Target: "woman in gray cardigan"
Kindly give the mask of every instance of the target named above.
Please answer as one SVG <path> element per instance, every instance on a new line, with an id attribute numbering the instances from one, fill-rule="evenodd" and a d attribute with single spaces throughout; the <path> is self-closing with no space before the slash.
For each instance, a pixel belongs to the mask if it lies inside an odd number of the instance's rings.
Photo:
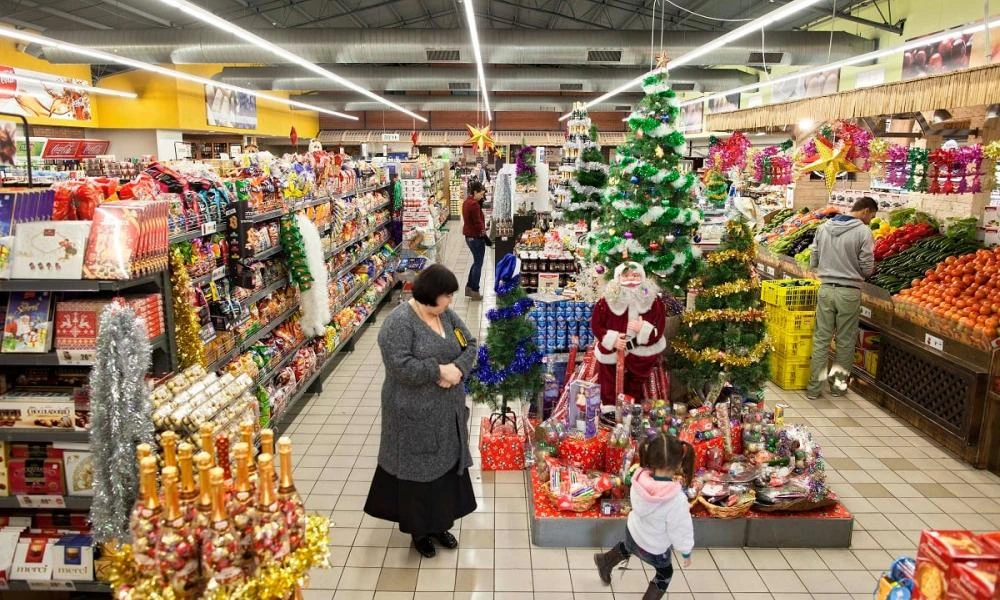
<path id="1" fill-rule="evenodd" d="M 415 548 L 427 558 L 435 556 L 434 541 L 447 548 L 457 548 L 458 542 L 449 531 L 455 520 L 475 511 L 477 506 L 468 470 L 472 465 L 468 434 L 469 410 L 466 406 L 464 380 L 472 368 L 477 354 L 476 341 L 460 318 L 448 308 L 458 287 L 456 276 L 443 265 L 431 265 L 419 274 L 413 282 L 413 299 L 395 308 L 382 324 L 378 339 L 386 372 L 381 401 L 381 433 L 378 463 L 364 509 L 371 516 L 399 523 L 400 531 L 411 534 Z"/>

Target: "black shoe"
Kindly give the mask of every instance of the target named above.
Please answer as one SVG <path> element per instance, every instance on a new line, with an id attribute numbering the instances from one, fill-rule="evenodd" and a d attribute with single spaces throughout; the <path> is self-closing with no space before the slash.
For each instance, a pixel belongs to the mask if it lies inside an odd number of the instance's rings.
<path id="1" fill-rule="evenodd" d="M 454 549 L 458 547 L 458 540 L 448 531 L 431 534 L 429 537 L 436 541 L 441 546 L 448 549 Z"/>
<path id="2" fill-rule="evenodd" d="M 594 555 L 594 561 L 598 569 L 601 580 L 606 584 L 610 584 L 612 571 L 615 567 L 627 559 L 620 551 L 617 544 L 613 548 L 606 553 L 601 554 L 599 553 Z"/>
<path id="3" fill-rule="evenodd" d="M 665 595 L 665 591 L 661 591 L 654 582 L 650 581 L 647 588 L 642 600 L 659 600 Z"/>
<path id="4" fill-rule="evenodd" d="M 436 556 L 436 550 L 429 536 L 425 536 L 418 539 L 414 537 L 413 542 L 414 547 L 424 558 L 432 558 Z"/>

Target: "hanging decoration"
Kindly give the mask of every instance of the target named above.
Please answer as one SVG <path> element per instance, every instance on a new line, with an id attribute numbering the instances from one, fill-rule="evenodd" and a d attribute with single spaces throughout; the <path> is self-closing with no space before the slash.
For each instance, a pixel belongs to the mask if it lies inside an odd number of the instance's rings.
<path id="1" fill-rule="evenodd" d="M 713 136 L 709 142 L 708 158 L 706 162 L 706 167 L 724 172 L 732 168 L 742 169 L 746 167 L 747 153 L 751 146 L 750 140 L 741 132 L 737 131 L 724 141 Z"/>
<path id="2" fill-rule="evenodd" d="M 537 179 L 537 175 L 535 167 L 535 146 L 522 146 L 518 151 L 516 156 L 515 179 L 519 192 L 533 192 Z"/>
<path id="3" fill-rule="evenodd" d="M 467 124 L 466 126 L 469 132 L 470 137 L 464 144 L 474 146 L 477 153 L 482 154 L 486 151 L 495 147 L 495 140 L 490 125 L 480 127 Z"/>
<path id="4" fill-rule="evenodd" d="M 329 305 L 328 275 L 324 259 L 324 253 L 319 232 L 315 224 L 301 212 L 295 216 L 297 228 L 302 239 L 306 265 L 310 275 L 310 285 L 304 289 L 300 289 L 300 303 L 302 316 L 299 323 L 304 333 L 311 338 L 325 334 L 326 328 L 332 317 Z"/>
<path id="5" fill-rule="evenodd" d="M 788 153 L 794 143 L 789 140 L 779 145 L 768 146 L 757 152 L 752 153 L 751 160 L 753 167 L 749 178 L 754 182 L 767 185 L 787 185 L 793 182 L 793 162 Z"/>
<path id="6" fill-rule="evenodd" d="M 293 215 L 282 217 L 280 231 L 280 240 L 288 268 L 290 280 L 302 291 L 309 290 L 314 281 L 310 271 L 303 238 L 297 221 Z"/>
<path id="7" fill-rule="evenodd" d="M 828 190 L 832 190 L 838 174 L 844 172 L 856 172 L 860 170 L 848 157 L 854 147 L 850 141 L 842 140 L 835 143 L 830 142 L 821 136 L 817 136 L 812 142 L 816 151 L 816 156 L 807 158 L 805 163 L 801 165 L 801 171 L 806 172 L 814 171 L 823 173 Z"/>
<path id="8" fill-rule="evenodd" d="M 704 177 L 705 191 L 705 197 L 711 205 L 722 208 L 724 206 L 728 197 L 729 185 L 722 173 L 717 168 L 712 168 L 707 171 Z"/>
<path id="9" fill-rule="evenodd" d="M 928 155 L 929 168 L 927 178 L 929 180 L 927 192 L 933 194 L 947 194 L 978 193 L 982 190 L 981 178 L 982 174 L 981 170 L 984 154 L 982 145 L 976 144 L 959 147 L 957 145 L 951 146 L 947 146 L 931 151 Z M 970 186 L 969 177 L 973 177 L 971 184 Z"/>
<path id="10" fill-rule="evenodd" d="M 206 366 L 204 346 L 200 336 L 200 321 L 195 308 L 194 291 L 189 274 L 184 265 L 185 259 L 181 249 L 175 245 L 171 255 L 171 270 L 170 274 L 171 284 L 172 305 L 174 314 L 178 365 L 181 370 L 196 365 Z"/>
<path id="11" fill-rule="evenodd" d="M 91 405 L 90 449 L 94 460 L 93 488 L 94 494 L 90 515 L 95 543 L 128 538 L 129 518 L 136 499 L 138 487 L 138 468 L 135 449 L 138 444 L 145 443 L 155 448 L 154 427 L 151 418 L 152 410 L 146 376 L 151 360 L 151 350 L 145 325 L 130 307 L 114 301 L 101 313 L 96 346 L 96 356 L 89 380 L 91 397 L 99 400 Z"/>

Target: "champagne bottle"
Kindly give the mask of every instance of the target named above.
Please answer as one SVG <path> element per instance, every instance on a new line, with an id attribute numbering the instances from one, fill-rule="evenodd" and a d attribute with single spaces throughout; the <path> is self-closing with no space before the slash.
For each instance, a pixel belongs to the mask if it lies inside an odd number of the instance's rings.
<path id="1" fill-rule="evenodd" d="M 176 432 L 170 431 L 164 431 L 161 435 L 160 443 L 163 450 L 163 463 L 165 467 L 177 467 L 177 452 L 176 454 L 178 440 Z"/>
<path id="2" fill-rule="evenodd" d="M 222 468 L 224 473 L 224 481 L 232 481 L 232 475 L 230 457 L 230 439 L 226 433 L 219 433 L 215 438 L 215 457 L 216 465 Z"/>
<path id="3" fill-rule="evenodd" d="M 261 453 L 274 456 L 274 430 L 267 428 L 265 428 L 260 430 L 261 448 Z"/>
<path id="4" fill-rule="evenodd" d="M 210 455 L 206 452 L 200 452 L 194 457 L 199 470 L 199 492 L 195 504 L 194 520 L 196 529 L 201 537 L 212 522 L 210 520 L 212 507 L 212 493 L 210 479 L 210 473 L 212 466 L 212 461 Z"/>
<path id="5" fill-rule="evenodd" d="M 214 448 L 212 436 L 213 432 L 212 424 L 204 423 L 199 427 L 199 440 L 200 438 L 201 451 L 207 453 L 211 461 L 211 465 L 215 466 Z"/>
<path id="6" fill-rule="evenodd" d="M 305 532 L 305 510 L 302 500 L 295 487 L 293 479 L 292 450 L 292 442 L 288 437 L 284 436 L 278 439 L 280 470 L 278 494 L 280 510 L 285 519 L 285 524 L 288 530 L 288 535 L 290 550 L 294 552 L 301 545 Z"/>
<path id="7" fill-rule="evenodd" d="M 156 556 L 160 574 L 177 595 L 184 597 L 197 587 L 199 574 L 198 570 L 199 566 L 196 543 L 191 530 L 191 524 L 181 505 L 178 484 L 178 469 L 172 466 L 168 466 L 163 469 L 161 477 L 164 491 L 163 519 L 156 549 Z"/>
<path id="8" fill-rule="evenodd" d="M 134 560 L 138 568 L 142 570 L 156 570 L 156 550 L 160 529 L 162 511 L 157 488 L 157 460 L 151 456 L 145 456 L 140 463 L 140 483 L 139 498 L 130 517 L 130 527 Z"/>
<path id="9" fill-rule="evenodd" d="M 253 542 L 259 564 L 269 564 L 282 561 L 290 552 L 288 536 L 288 530 L 282 517 L 274 484 L 274 472 L 272 455 L 262 453 L 258 457 L 258 466 L 259 480 L 257 503 L 255 515 L 254 538 Z"/>
<path id="10" fill-rule="evenodd" d="M 180 477 L 180 488 L 179 497 L 183 512 L 190 517 L 198 498 L 198 489 L 195 483 L 194 476 L 194 465 L 193 461 L 194 447 L 191 443 L 183 442 L 178 445 L 178 458 Z"/>
<path id="11" fill-rule="evenodd" d="M 248 449 L 249 465 L 249 474 L 250 480 L 255 482 L 257 475 L 257 470 L 254 458 L 254 451 L 255 449 L 253 435 L 254 437 L 254 428 L 253 423 L 249 421 L 245 421 L 240 424 L 240 432 L 241 442 L 247 445 Z"/>
<path id="12" fill-rule="evenodd" d="M 142 459 L 152 455 L 151 445 L 145 443 L 141 443 L 137 445 L 136 449 L 137 465 L 141 465 Z"/>
<path id="13" fill-rule="evenodd" d="M 248 558 L 252 551 L 253 532 L 254 522 L 253 518 L 255 498 L 254 487 L 250 482 L 249 469 L 249 449 L 245 443 L 240 442 L 234 446 L 233 451 L 236 469 L 232 492 L 228 504 L 228 512 L 234 528 L 239 537 L 239 544 L 241 555 Z"/>
<path id="14" fill-rule="evenodd" d="M 213 467 L 210 472 L 210 481 L 212 500 L 212 508 L 210 518 L 211 525 L 206 531 L 202 541 L 202 559 L 203 573 L 211 587 L 226 589 L 241 585 L 245 580 L 239 550 L 238 535 L 233 529 L 229 520 L 226 507 L 223 470 L 219 467 Z"/>

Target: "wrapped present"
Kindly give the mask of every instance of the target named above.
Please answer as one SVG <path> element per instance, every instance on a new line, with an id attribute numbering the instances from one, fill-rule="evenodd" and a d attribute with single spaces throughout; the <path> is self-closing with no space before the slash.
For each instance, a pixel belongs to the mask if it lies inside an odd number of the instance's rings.
<path id="1" fill-rule="evenodd" d="M 618 446 L 606 445 L 604 455 L 604 471 L 610 473 L 619 473 L 622 469 L 624 460 L 629 448 L 628 446 Z"/>
<path id="2" fill-rule="evenodd" d="M 605 465 L 605 449 L 607 445 L 608 435 L 606 431 L 600 431 L 596 437 L 588 439 L 578 434 L 567 436 L 560 441 L 558 448 L 559 457 L 565 464 L 574 466 L 584 471 L 602 470 Z"/>
<path id="3" fill-rule="evenodd" d="M 730 426 L 730 436 L 732 447 L 732 455 L 735 456 L 742 455 L 744 450 L 743 443 L 742 424 L 738 422 L 732 422 Z"/>
<path id="4" fill-rule="evenodd" d="M 508 423 L 491 423 L 490 418 L 484 416 L 481 420 L 479 446 L 483 471 L 512 470 L 522 470 L 524 466 L 525 453 L 523 436 L 517 433 L 512 425 Z"/>
<path id="5" fill-rule="evenodd" d="M 702 469 L 719 469 L 725 456 L 724 439 L 721 437 L 716 437 L 709 439 L 697 440 L 692 443 L 695 453 L 695 471 Z"/>

